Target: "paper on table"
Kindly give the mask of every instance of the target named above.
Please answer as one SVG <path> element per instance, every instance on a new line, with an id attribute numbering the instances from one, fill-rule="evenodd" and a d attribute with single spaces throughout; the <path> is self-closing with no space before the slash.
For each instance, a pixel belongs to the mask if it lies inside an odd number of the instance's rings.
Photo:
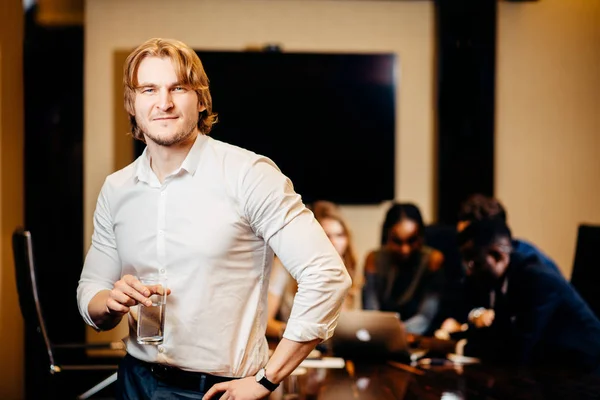
<path id="1" fill-rule="evenodd" d="M 451 354 L 447 354 L 447 359 L 451 361 L 456 364 L 473 364 L 480 363 L 480 359 L 472 357 L 463 356 L 458 354 L 450 353 Z"/>
<path id="2" fill-rule="evenodd" d="M 345 366 L 345 362 L 343 358 L 335 357 L 324 357 L 320 359 L 305 359 L 300 365 L 301 367 L 310 368 L 331 368 L 329 369 L 344 368 Z"/>

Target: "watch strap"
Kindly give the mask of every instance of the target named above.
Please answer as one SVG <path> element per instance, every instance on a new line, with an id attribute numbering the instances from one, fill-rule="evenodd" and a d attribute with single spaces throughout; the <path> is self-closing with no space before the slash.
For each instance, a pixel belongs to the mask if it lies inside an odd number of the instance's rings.
<path id="1" fill-rule="evenodd" d="M 272 392 L 278 388 L 279 384 L 276 384 L 272 382 L 267 378 L 265 369 L 264 368 L 260 371 L 262 371 L 262 377 L 256 381 L 259 383 L 267 389 Z"/>

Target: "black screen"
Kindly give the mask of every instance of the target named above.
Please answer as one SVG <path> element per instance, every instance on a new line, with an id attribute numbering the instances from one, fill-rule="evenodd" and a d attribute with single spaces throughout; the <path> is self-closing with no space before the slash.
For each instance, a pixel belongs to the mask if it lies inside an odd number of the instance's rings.
<path id="1" fill-rule="evenodd" d="M 209 78 L 214 112 L 218 113 L 218 121 L 210 134 L 213 138 L 248 149 L 272 159 L 286 176 L 292 180 L 295 189 L 306 202 L 325 199 L 342 204 L 371 204 L 394 199 L 395 141 L 395 83 L 396 57 L 391 54 L 334 54 L 259 52 L 217 52 L 197 51 Z"/>

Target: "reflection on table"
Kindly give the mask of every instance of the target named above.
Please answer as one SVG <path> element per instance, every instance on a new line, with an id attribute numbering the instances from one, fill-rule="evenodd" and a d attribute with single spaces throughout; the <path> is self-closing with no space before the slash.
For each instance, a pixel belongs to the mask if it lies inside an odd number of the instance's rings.
<path id="1" fill-rule="evenodd" d="M 409 364 L 396 362 L 352 361 L 347 360 L 344 368 L 338 369 L 308 368 L 300 367 L 296 373 L 290 377 L 270 396 L 270 400 L 314 399 L 325 400 L 358 399 L 442 399 L 446 400 L 463 399 L 600 399 L 600 377 L 567 372 L 541 368 L 533 369 L 521 369 L 513 367 L 479 365 L 460 365 L 439 359 L 428 365 Z"/>

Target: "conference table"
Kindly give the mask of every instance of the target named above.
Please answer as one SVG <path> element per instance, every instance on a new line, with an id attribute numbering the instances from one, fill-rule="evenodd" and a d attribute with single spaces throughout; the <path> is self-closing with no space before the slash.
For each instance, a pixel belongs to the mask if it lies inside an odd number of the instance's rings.
<path id="1" fill-rule="evenodd" d="M 573 372 L 548 368 L 527 369 L 503 366 L 492 366 L 480 364 L 463 365 L 447 362 L 443 364 L 441 358 L 439 365 L 419 365 L 389 361 L 346 360 L 344 368 L 301 368 L 300 373 L 290 378 L 268 399 L 273 400 L 332 400 L 355 399 L 359 400 L 416 399 L 442 399 L 446 400 L 465 399 L 600 399 L 600 377 Z"/>

